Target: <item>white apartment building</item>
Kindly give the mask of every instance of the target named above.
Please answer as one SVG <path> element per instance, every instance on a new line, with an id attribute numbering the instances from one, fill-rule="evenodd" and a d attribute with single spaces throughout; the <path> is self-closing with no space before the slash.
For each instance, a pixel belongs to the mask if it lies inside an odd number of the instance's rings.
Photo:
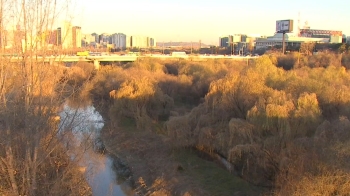
<path id="1" fill-rule="evenodd" d="M 136 48 L 147 48 L 148 46 L 148 37 L 144 36 L 141 36 L 137 35 L 135 36 L 131 36 L 131 47 Z"/>
<path id="2" fill-rule="evenodd" d="M 126 36 L 126 48 L 131 48 L 131 36 Z"/>
<path id="3" fill-rule="evenodd" d="M 117 48 L 125 49 L 127 46 L 127 36 L 125 34 L 121 33 L 116 33 L 111 35 L 111 44 L 114 44 L 114 47 Z"/>
<path id="4" fill-rule="evenodd" d="M 156 45 L 156 40 L 153 38 L 145 36 L 135 35 L 137 36 L 131 36 L 130 39 L 130 47 L 135 48 L 144 48 L 155 47 Z M 127 40 L 128 42 L 128 39 Z M 127 44 L 128 46 L 128 43 Z"/>

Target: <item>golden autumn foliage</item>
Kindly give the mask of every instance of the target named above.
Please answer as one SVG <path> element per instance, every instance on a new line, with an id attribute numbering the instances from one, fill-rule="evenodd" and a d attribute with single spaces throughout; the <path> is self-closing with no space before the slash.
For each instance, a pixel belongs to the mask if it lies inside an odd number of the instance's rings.
<path id="1" fill-rule="evenodd" d="M 94 102 L 104 102 L 113 120 L 122 121 L 125 117 L 134 119 L 136 127 L 153 131 L 152 123 L 164 122 L 164 132 L 175 148 L 196 147 L 205 151 L 218 153 L 229 161 L 233 166 L 235 173 L 253 184 L 270 187 L 274 195 L 307 195 L 318 194 L 322 195 L 342 194 L 347 191 L 349 178 L 345 171 L 349 171 L 349 166 L 343 163 L 350 158 L 350 154 L 345 152 L 350 141 L 350 127 L 347 120 L 350 116 L 350 72 L 338 64 L 340 60 L 336 54 L 322 54 L 318 56 L 299 56 L 291 53 L 291 56 L 263 56 L 248 65 L 240 62 L 224 61 L 193 62 L 181 60 L 177 61 L 164 61 L 147 59 L 120 67 L 103 67 L 94 77 L 82 92 L 92 97 Z M 286 69 L 279 63 L 287 63 L 290 68 Z M 335 160 L 339 160 L 339 164 L 333 164 Z M 335 192 L 337 185 L 340 191 Z M 310 184 L 315 179 L 315 185 Z"/>
<path id="2" fill-rule="evenodd" d="M 160 88 L 154 84 L 154 82 L 147 78 L 143 78 L 139 79 L 134 79 L 128 80 L 121 84 L 120 89 L 111 91 L 110 95 L 114 100 L 113 112 L 114 110 L 121 116 L 135 119 L 136 123 L 138 129 L 148 129 L 150 125 L 148 124 L 153 120 L 157 120 L 162 115 L 168 115 L 170 111 L 169 108 L 173 107 L 173 100 L 168 96 L 163 94 Z"/>
<path id="3" fill-rule="evenodd" d="M 217 151 L 226 156 L 235 165 L 235 169 L 246 179 L 258 184 L 273 186 L 276 176 L 281 170 L 279 165 L 284 165 L 285 160 L 292 158 L 287 156 L 284 152 L 293 151 L 289 144 L 301 138 L 310 137 L 315 137 L 317 127 L 325 119 L 333 119 L 343 115 L 349 116 L 348 106 L 350 101 L 347 96 L 349 83 L 348 84 L 349 74 L 344 68 L 331 66 L 324 68 L 304 68 L 287 71 L 277 68 L 267 56 L 256 61 L 254 65 L 245 68 L 238 74 L 232 73 L 221 79 L 212 82 L 204 103 L 184 116 L 172 117 L 167 123 L 167 129 L 174 142 L 183 146 L 191 146 L 201 145 L 212 151 Z M 206 119 L 203 124 L 202 118 Z"/>

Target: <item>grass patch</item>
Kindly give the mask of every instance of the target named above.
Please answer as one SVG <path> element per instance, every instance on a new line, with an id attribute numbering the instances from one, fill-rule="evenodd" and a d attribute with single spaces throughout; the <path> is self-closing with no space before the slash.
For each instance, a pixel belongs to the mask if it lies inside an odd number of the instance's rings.
<path id="1" fill-rule="evenodd" d="M 159 121 L 157 122 L 153 122 L 152 125 L 152 129 L 156 134 L 161 135 L 166 135 L 167 133 L 164 128 L 164 125 L 165 121 Z"/>
<path id="2" fill-rule="evenodd" d="M 128 132 L 133 132 L 137 131 L 137 128 L 135 119 L 126 117 L 121 117 L 120 121 L 117 122 L 119 122 L 119 126 L 124 130 Z"/>
<path id="3" fill-rule="evenodd" d="M 174 152 L 175 161 L 176 160 L 182 165 L 178 167 L 178 171 L 190 176 L 200 183 L 201 187 L 205 188 L 211 195 L 216 196 L 249 195 L 259 195 L 263 190 L 257 187 L 252 185 L 240 178 L 231 174 L 226 170 L 218 166 L 216 163 L 202 159 L 192 150 L 187 149 L 183 149 Z"/>
<path id="4" fill-rule="evenodd" d="M 141 130 L 138 130 L 136 124 L 136 120 L 132 118 L 125 117 L 121 117 L 121 120 L 119 121 L 119 125 L 122 130 L 126 132 L 138 132 Z M 164 125 L 165 121 L 161 121 L 155 122 L 152 121 L 151 126 L 152 131 L 159 135 L 165 135 L 166 133 L 166 131 L 164 129 Z"/>

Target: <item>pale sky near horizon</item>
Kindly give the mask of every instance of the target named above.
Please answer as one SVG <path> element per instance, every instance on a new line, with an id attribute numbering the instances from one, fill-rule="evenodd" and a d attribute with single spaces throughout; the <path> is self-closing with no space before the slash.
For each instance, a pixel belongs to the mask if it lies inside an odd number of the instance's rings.
<path id="1" fill-rule="evenodd" d="M 76 0 L 76 8 L 73 25 L 81 26 L 83 34 L 100 33 L 124 33 L 128 35 L 143 35 L 153 37 L 159 42 L 166 41 L 190 41 L 197 42 L 201 39 L 202 43 L 217 45 L 219 37 L 223 35 L 234 34 L 250 34 L 273 35 L 275 30 L 275 26 L 276 20 L 294 19 L 294 31 L 297 31 L 298 21 L 298 14 L 300 11 L 300 26 L 303 27 L 307 20 L 312 29 L 341 30 L 345 34 L 350 36 L 350 3 L 344 0 L 336 0 L 330 1 L 320 0 L 316 1 L 296 0 L 287 1 L 267 0 L 252 0 L 248 1 L 226 0 L 178 0 L 174 1 L 162 0 L 128 0 L 120 1 L 110 0 L 86 1 Z"/>

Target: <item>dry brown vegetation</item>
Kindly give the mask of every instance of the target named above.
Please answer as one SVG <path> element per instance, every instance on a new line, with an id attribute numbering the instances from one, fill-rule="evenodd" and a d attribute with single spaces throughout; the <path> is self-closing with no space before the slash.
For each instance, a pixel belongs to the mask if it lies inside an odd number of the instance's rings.
<path id="1" fill-rule="evenodd" d="M 313 53 L 311 52 L 304 52 L 298 53 L 300 52 L 294 52 L 290 54 L 286 55 L 276 55 L 277 61 L 277 66 L 282 68 L 286 70 L 290 70 L 294 68 L 298 68 L 307 67 L 314 68 L 323 67 L 325 68 L 329 66 L 341 67 L 342 66 L 349 70 L 350 66 L 350 54 L 349 52 L 343 53 L 338 53 L 330 52 L 322 51 L 324 52 L 319 52 L 315 55 L 311 55 Z M 309 54 L 309 55 L 305 55 L 305 54 Z"/>
<path id="2" fill-rule="evenodd" d="M 321 165 L 325 165 L 323 169 L 313 174 L 316 179 L 331 178 L 330 174 L 336 176 L 343 174 L 339 170 L 348 170 L 349 168 L 343 165 L 338 167 L 328 162 L 328 158 L 313 159 L 313 155 L 320 156 L 324 153 L 317 150 L 321 148 L 330 149 L 329 145 L 340 144 L 349 140 L 347 129 L 336 131 L 317 132 L 322 122 L 335 123 L 332 127 L 336 125 L 339 118 L 346 121 L 349 115 L 348 84 L 349 74 L 344 67 L 329 66 L 325 68 L 304 68 L 292 70 L 287 72 L 276 67 L 273 63 L 274 59 L 266 56 L 256 61 L 254 65 L 247 67 L 238 74 L 231 74 L 220 80 L 212 82 L 204 103 L 200 105 L 184 116 L 171 117 L 166 126 L 170 136 L 178 146 L 200 146 L 214 152 L 218 152 L 228 159 L 234 166 L 236 171 L 245 179 L 255 184 L 274 187 L 279 191 L 285 191 L 282 187 L 287 187 L 290 191 L 287 195 L 294 194 L 297 189 L 307 189 L 308 184 L 294 176 L 293 172 L 298 173 L 299 177 L 312 182 L 312 177 L 306 173 L 311 170 L 315 170 Z M 332 186 L 346 190 L 342 192 L 331 192 L 341 194 L 346 192 L 348 186 L 346 180 L 337 180 Z M 307 192 L 300 191 L 301 196 L 312 192 L 327 195 L 326 190 L 311 190 Z M 345 163 L 349 157 L 341 157 L 336 156 L 331 159 Z M 335 167 L 333 173 L 331 168 L 327 168 L 329 173 L 323 173 L 326 167 Z M 286 180 L 282 183 L 279 177 L 285 174 Z M 306 164 L 307 168 L 298 167 L 301 163 Z M 319 140 L 320 133 L 324 140 Z M 299 171 L 292 171 L 295 166 Z M 339 138 L 335 133 L 342 134 Z M 299 157 L 305 157 L 302 161 Z"/>
<path id="3" fill-rule="evenodd" d="M 48 50 L 45 34 L 52 30 L 60 13 L 69 15 L 70 1 L 45 0 L 41 1 L 6 1 L 1 1 L 0 25 L 1 53 L 16 53 L 19 57 L 17 63 L 11 63 L 8 56 L 0 56 L 0 195 L 91 195 L 91 191 L 79 169 L 79 164 L 68 155 L 65 141 L 70 135 L 59 132 L 60 128 L 56 117 L 63 103 L 69 99 L 69 104 L 79 105 L 93 103 L 110 123 L 109 129 L 105 129 L 104 138 L 109 152 L 122 157 L 129 162 L 137 186 L 136 191 L 144 195 L 223 195 L 258 194 L 250 186 L 230 177 L 235 174 L 253 184 L 270 188 L 272 195 L 345 195 L 350 192 L 349 177 L 350 111 L 349 54 L 342 49 L 340 54 L 326 53 L 312 55 L 313 45 L 305 45 L 296 53 L 285 56 L 263 56 L 251 64 L 227 60 L 210 60 L 206 62 L 195 62 L 182 60 L 166 61 L 145 58 L 119 67 L 106 66 L 96 72 L 91 64 L 80 63 L 69 68 L 38 62 L 38 54 L 44 56 L 54 53 Z M 196 159 L 178 158 L 176 153 L 194 148 L 217 155 L 226 161 L 231 171 L 223 172 Z M 10 25 L 19 25 L 21 29 L 13 30 L 13 47 L 9 50 L 5 48 L 3 36 Z M 207 172 L 207 168 L 214 169 L 213 173 Z"/>
<path id="4" fill-rule="evenodd" d="M 182 175 L 181 171 L 185 167 L 196 171 L 196 166 L 188 166 L 180 164 L 173 155 L 173 150 L 179 151 L 194 147 L 209 153 L 216 153 L 227 160 L 234 166 L 231 171 L 252 184 L 271 188 L 272 193 L 276 195 L 346 195 L 349 191 L 349 157 L 348 148 L 350 141 L 349 74 L 344 63 L 340 67 L 340 59 L 332 60 L 335 54 L 319 54 L 319 57 L 302 57 L 308 59 L 307 66 L 295 67 L 288 71 L 278 68 L 282 58 L 290 57 L 263 56 L 249 66 L 244 62 L 217 60 L 205 62 L 177 61 L 167 61 L 144 59 L 118 67 L 106 66 L 96 72 L 90 64 L 80 63 L 69 68 L 24 61 L 26 66 L 22 64 L 11 64 L 3 57 L 1 67 L 1 92 L 0 129 L 2 134 L 0 155 L 2 159 L 0 164 L 1 194 L 9 193 L 35 195 L 90 194 L 89 189 L 76 164 L 69 159 L 62 141 L 56 137 L 58 130 L 58 124 L 53 118 L 66 98 L 70 98 L 72 104 L 92 101 L 112 124 L 105 134 L 109 151 L 124 154 L 132 165 L 138 187 L 137 192 L 151 194 L 169 194 L 214 195 L 193 177 Z M 344 53 L 342 62 L 347 62 L 348 55 Z M 330 62 L 321 66 L 317 65 L 318 61 Z"/>
<path id="5" fill-rule="evenodd" d="M 62 105 L 69 97 L 74 96 L 74 92 L 80 86 L 71 84 L 63 78 L 69 77 L 72 83 L 73 74 L 77 75 L 74 69 L 69 70 L 56 64 L 50 65 L 38 59 L 38 53 L 44 57 L 49 55 L 47 40 L 49 31 L 53 29 L 54 21 L 59 15 L 68 10 L 66 6 L 70 2 L 45 0 L 41 1 L 18 1 L 6 0 L 1 2 L 0 19 L 0 132 L 0 195 L 91 195 L 91 190 L 79 168 L 78 162 L 70 157 L 63 139 L 66 135 L 64 131 L 60 132 L 60 120 L 58 116 Z M 12 57 L 13 53 L 17 57 Z"/>
<path id="6" fill-rule="evenodd" d="M 77 163 L 71 160 L 67 154 L 67 150 L 58 136 L 59 126 L 59 122 L 56 117 L 60 108 L 64 101 L 63 94 L 56 89 L 60 79 L 64 76 L 65 68 L 36 64 L 31 64 L 29 71 L 27 66 L 9 63 L 2 65 L 0 71 L 2 75 L 7 80 L 2 80 L 1 87 L 0 132 L 2 136 L 0 142 L 0 155 L 1 159 L 0 164 L 0 193 L 7 195 L 73 195 L 90 194 L 90 189 L 85 180 L 83 175 L 78 169 Z"/>
<path id="7" fill-rule="evenodd" d="M 289 56 L 263 56 L 250 65 L 240 62 L 218 60 L 206 62 L 174 61 L 168 62 L 146 59 L 119 67 L 103 67 L 81 93 L 90 96 L 96 105 L 100 105 L 105 117 L 110 119 L 119 130 L 131 131 L 125 123 L 133 124 L 137 129 L 144 132 L 142 137 L 147 137 L 153 134 L 161 134 L 163 139 L 149 139 L 157 144 L 158 148 L 166 144 L 160 141 L 165 139 L 175 150 L 195 147 L 210 153 L 218 153 L 233 165 L 235 173 L 253 184 L 271 188 L 273 195 L 346 195 L 349 191 L 348 161 L 350 156 L 346 149 L 350 141 L 349 119 L 350 87 L 350 73 L 346 70 L 348 54 L 341 56 L 332 53 L 319 55 L 308 56 L 293 54 Z M 153 155 L 161 151 L 143 146 L 143 155 L 150 153 L 149 158 L 151 163 Z M 132 138 L 137 136 L 127 137 L 135 148 L 141 147 Z M 159 176 L 150 179 L 153 183 Z M 147 163 L 147 156 L 142 156 Z M 284 62 L 291 63 L 285 67 Z M 190 194 L 198 195 L 195 191 Z M 279 67 L 287 68 L 287 71 Z"/>

